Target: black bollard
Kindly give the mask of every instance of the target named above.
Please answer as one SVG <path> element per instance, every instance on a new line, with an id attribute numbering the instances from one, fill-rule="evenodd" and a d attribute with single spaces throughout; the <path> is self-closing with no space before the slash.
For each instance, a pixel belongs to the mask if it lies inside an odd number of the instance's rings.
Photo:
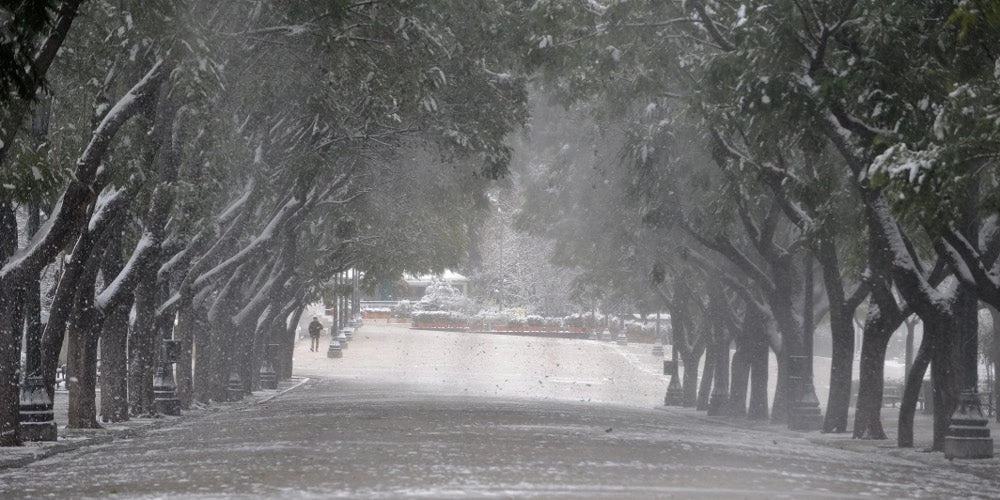
<path id="1" fill-rule="evenodd" d="M 343 353 L 341 343 L 335 339 L 330 343 L 327 354 L 328 358 L 343 358 Z"/>
<path id="2" fill-rule="evenodd" d="M 154 402 L 157 412 L 164 415 L 177 416 L 181 414 L 180 402 L 176 395 L 176 385 L 173 373 L 173 364 L 178 361 L 180 349 L 180 342 L 176 340 L 164 340 L 162 345 L 163 353 L 162 361 L 158 366 L 153 385 L 154 395 Z"/>
<path id="3" fill-rule="evenodd" d="M 53 404 L 46 390 L 41 376 L 37 375 L 27 376 L 21 391 L 19 400 L 20 404 L 19 412 L 20 438 L 25 441 L 57 441 L 57 428 L 54 418 Z"/>
<path id="4" fill-rule="evenodd" d="M 231 402 L 242 401 L 244 394 L 244 390 L 242 380 L 239 374 L 234 369 L 231 373 L 228 379 L 227 388 L 227 399 Z"/>
<path id="5" fill-rule="evenodd" d="M 261 389 L 269 390 L 273 390 L 277 389 L 277 374 L 274 368 L 273 360 L 279 344 L 267 344 L 265 350 L 265 355 L 259 373 L 259 382 Z"/>

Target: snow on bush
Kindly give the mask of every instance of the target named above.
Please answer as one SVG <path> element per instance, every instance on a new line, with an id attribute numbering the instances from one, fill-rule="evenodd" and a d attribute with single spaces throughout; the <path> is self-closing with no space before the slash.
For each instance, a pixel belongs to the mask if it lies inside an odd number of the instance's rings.
<path id="1" fill-rule="evenodd" d="M 467 316 L 463 313 L 455 311 L 414 311 L 411 317 L 414 323 L 452 324 L 463 324 L 467 322 Z"/>
<path id="2" fill-rule="evenodd" d="M 458 290 L 445 281 L 434 280 L 426 289 L 423 297 L 414 306 L 414 312 L 419 311 L 449 311 L 460 312 L 464 314 L 471 314 L 477 309 L 473 301 L 461 294 Z"/>
<path id="3" fill-rule="evenodd" d="M 567 316 L 563 319 L 563 323 L 567 326 L 578 327 L 585 327 L 589 328 L 594 326 L 595 324 L 600 325 L 605 324 L 606 316 L 600 313 L 596 313 L 596 323 L 595 320 L 595 315 L 590 312 L 581 314 L 577 313 Z"/>
<path id="4" fill-rule="evenodd" d="M 396 305 L 391 308 L 391 315 L 396 318 L 405 319 L 410 319 L 414 308 L 413 302 L 406 300 L 400 300 Z"/>

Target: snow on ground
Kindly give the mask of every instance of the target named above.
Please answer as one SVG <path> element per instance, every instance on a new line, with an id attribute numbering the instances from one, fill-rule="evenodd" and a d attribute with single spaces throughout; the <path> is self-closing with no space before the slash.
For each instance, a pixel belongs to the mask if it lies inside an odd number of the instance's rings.
<path id="1" fill-rule="evenodd" d="M 653 357 L 650 344 L 618 345 L 614 343 L 587 340 L 439 331 L 413 330 L 403 326 L 384 326 L 377 328 L 363 327 L 349 344 L 342 359 L 327 359 L 328 335 L 321 340 L 321 353 L 310 352 L 308 340 L 296 344 L 294 363 L 296 373 L 301 375 L 346 377 L 355 380 L 401 379 L 424 390 L 431 389 L 439 394 L 514 397 L 575 401 L 588 401 L 649 408 L 662 399 L 669 378 L 662 374 L 662 358 Z M 593 352 L 595 348 L 615 355 L 596 358 Z"/>
<path id="2" fill-rule="evenodd" d="M 332 366 L 325 357 L 330 336 L 324 336 L 319 353 L 310 353 L 308 339 L 300 340 L 296 346 L 294 363 L 298 374 L 345 376 L 360 380 L 391 376 L 403 376 L 422 386 L 429 384 L 441 391 L 465 395 L 498 396 L 514 396 L 573 401 L 590 401 L 648 408 L 661 403 L 670 378 L 662 374 L 663 357 L 652 355 L 652 344 L 631 343 L 623 347 L 613 342 L 603 341 L 409 329 L 407 325 L 392 324 L 369 319 L 369 324 L 379 326 L 360 330 L 361 339 L 370 338 L 371 342 L 365 341 L 351 342 L 342 359 Z M 830 357 L 814 357 L 814 384 L 823 410 L 829 389 Z M 886 380 L 903 379 L 903 366 L 890 360 L 885 368 Z M 771 353 L 769 389 L 772 399 L 777 379 L 777 363 Z M 599 349 L 617 356 L 600 356 L 601 362 L 596 363 L 593 349 Z M 493 381 L 493 374 L 504 374 L 503 381 Z M 857 379 L 859 360 L 855 360 L 854 374 Z M 666 346 L 666 359 L 670 359 L 670 346 Z"/>
<path id="3" fill-rule="evenodd" d="M 996 460 L 947 462 L 939 453 L 889 452 L 851 441 L 816 444 L 819 433 L 799 433 L 767 424 L 748 424 L 738 419 L 708 419 L 702 412 L 661 406 L 667 380 L 660 372 L 662 364 L 647 345 L 620 346 L 603 342 L 428 331 L 367 325 L 357 332 L 340 359 L 326 358 L 326 349 L 310 353 L 306 339 L 295 346 L 296 375 L 311 377 L 304 385 L 262 404 L 234 404 L 223 410 L 175 420 L 175 424 L 139 436 L 56 456 L 27 467 L 0 472 L 0 497 L 151 498 L 509 497 L 739 497 L 743 498 L 990 497 L 1000 488 Z"/>

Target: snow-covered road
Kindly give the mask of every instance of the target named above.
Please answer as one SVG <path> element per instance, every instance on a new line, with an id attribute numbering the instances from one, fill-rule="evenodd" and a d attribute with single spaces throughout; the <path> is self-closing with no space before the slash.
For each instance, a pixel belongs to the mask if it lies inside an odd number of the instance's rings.
<path id="1" fill-rule="evenodd" d="M 804 435 L 723 425 L 696 417 L 691 410 L 658 409 L 665 383 L 647 346 L 619 346 L 598 342 L 407 330 L 365 326 L 340 360 L 309 352 L 307 342 L 296 348 L 297 373 L 310 377 L 309 382 L 266 403 L 182 420 L 174 426 L 153 430 L 141 437 L 87 448 L 0 473 L 0 498 L 174 498 L 178 497 L 231 498 L 428 497 L 489 496 L 514 497 L 810 497 L 992 497 L 1000 484 L 952 467 L 887 455 L 844 450 L 812 443 Z"/>

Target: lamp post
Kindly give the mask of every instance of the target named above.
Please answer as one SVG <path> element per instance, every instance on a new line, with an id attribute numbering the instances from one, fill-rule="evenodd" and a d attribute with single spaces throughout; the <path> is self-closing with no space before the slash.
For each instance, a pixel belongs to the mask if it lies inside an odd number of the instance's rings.
<path id="1" fill-rule="evenodd" d="M 158 366 L 153 385 L 155 405 L 158 413 L 166 415 L 177 416 L 181 414 L 180 400 L 176 397 L 176 385 L 173 373 L 173 365 L 178 361 L 180 353 L 180 340 L 164 339 L 161 345 L 162 352 L 161 361 Z"/>
<path id="2" fill-rule="evenodd" d="M 24 307 L 25 325 L 25 349 L 26 353 L 25 378 L 19 394 L 19 415 L 20 437 L 25 441 L 55 441 L 57 437 L 57 426 L 54 419 L 54 408 L 43 381 L 41 366 L 41 345 L 43 326 L 40 320 L 41 307 L 39 286 L 37 282 L 26 290 Z M 46 141 L 49 128 L 50 107 L 47 100 L 41 100 L 30 126 L 30 138 L 37 147 Z M 27 234 L 34 234 L 41 225 L 38 201 L 33 201 L 28 204 Z"/>
<path id="3" fill-rule="evenodd" d="M 960 344 L 959 348 L 962 361 L 962 368 L 958 376 L 962 385 L 958 405 L 951 416 L 943 447 L 945 459 L 962 458 L 969 459 L 992 458 L 994 454 L 994 446 L 989 427 L 989 423 L 982 411 L 980 397 L 978 393 L 978 330 L 972 325 L 966 325 L 959 334 Z"/>
<path id="4" fill-rule="evenodd" d="M 655 356 L 663 357 L 664 353 L 664 349 L 661 337 L 660 324 L 660 313 L 658 312 L 656 313 L 655 336 L 654 343 L 652 353 Z"/>
<path id="5" fill-rule="evenodd" d="M 503 300 L 504 271 L 503 252 L 503 248 L 504 244 L 503 239 L 503 229 L 504 223 L 502 213 L 502 208 L 498 206 L 499 226 L 499 289 L 498 287 L 499 293 L 499 309 L 501 313 L 504 307 Z"/>

